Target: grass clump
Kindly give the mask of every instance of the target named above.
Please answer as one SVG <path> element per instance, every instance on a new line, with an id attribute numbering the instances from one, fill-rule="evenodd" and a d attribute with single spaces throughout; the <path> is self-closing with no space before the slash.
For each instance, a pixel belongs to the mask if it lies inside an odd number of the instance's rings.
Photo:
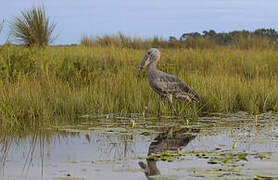
<path id="1" fill-rule="evenodd" d="M 47 17 L 45 9 L 42 7 L 36 7 L 38 8 L 33 8 L 28 10 L 22 11 L 21 10 L 21 14 L 19 17 L 15 17 L 11 23 L 11 30 L 12 34 L 18 42 L 24 45 L 29 46 L 34 46 L 32 45 L 41 46 L 45 46 L 52 42 L 53 38 L 53 32 L 56 26 L 54 22 L 50 22 L 49 18 Z"/>

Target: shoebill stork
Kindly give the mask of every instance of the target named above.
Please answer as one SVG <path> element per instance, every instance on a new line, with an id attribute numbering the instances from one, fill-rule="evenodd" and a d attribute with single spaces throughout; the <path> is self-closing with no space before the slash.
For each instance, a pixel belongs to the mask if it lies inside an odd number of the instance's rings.
<path id="1" fill-rule="evenodd" d="M 161 71 L 156 68 L 156 66 L 160 58 L 160 51 L 156 48 L 152 48 L 147 50 L 143 60 L 141 64 L 139 66 L 139 70 L 141 70 L 146 67 L 147 69 L 147 75 L 149 82 L 150 85 L 153 90 L 160 95 L 160 100 L 159 104 L 158 117 L 161 117 L 161 103 L 162 99 L 167 98 L 169 103 L 175 114 L 175 116 L 178 116 L 176 109 L 173 104 L 173 98 L 186 101 L 186 102 L 195 101 L 199 102 L 199 97 L 197 93 L 193 92 L 195 91 L 189 87 L 186 83 L 174 76 Z"/>

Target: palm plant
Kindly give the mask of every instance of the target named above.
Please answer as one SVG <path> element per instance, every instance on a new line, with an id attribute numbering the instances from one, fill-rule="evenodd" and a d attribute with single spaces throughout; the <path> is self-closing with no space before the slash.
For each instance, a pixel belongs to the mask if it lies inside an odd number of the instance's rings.
<path id="1" fill-rule="evenodd" d="M 53 41 L 54 40 L 53 36 L 53 32 L 55 28 L 56 24 L 53 22 L 51 23 L 49 19 L 46 15 L 45 9 L 42 7 L 34 8 L 25 11 L 21 11 L 21 16 L 17 17 L 15 17 L 13 21 L 11 23 L 11 30 L 12 34 L 18 42 L 27 46 L 32 46 L 34 45 L 39 46 L 43 46 L 47 45 Z"/>

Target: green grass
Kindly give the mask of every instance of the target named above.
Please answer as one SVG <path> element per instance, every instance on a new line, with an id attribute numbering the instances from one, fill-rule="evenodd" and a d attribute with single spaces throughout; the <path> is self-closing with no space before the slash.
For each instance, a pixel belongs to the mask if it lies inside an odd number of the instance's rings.
<path id="1" fill-rule="evenodd" d="M 55 124 L 61 121 L 75 121 L 80 115 L 89 114 L 120 113 L 142 113 L 147 105 L 149 113 L 157 113 L 159 96 L 153 92 L 149 86 L 145 71 L 138 73 L 138 66 L 144 56 L 145 50 L 136 49 L 105 47 L 95 47 L 89 48 L 81 46 L 67 47 L 26 48 L 11 46 L 1 46 L 0 51 L 0 118 L 1 126 L 17 126 L 26 127 L 35 126 L 39 123 Z M 159 69 L 175 75 L 186 82 L 199 94 L 201 99 L 200 103 L 175 102 L 180 115 L 185 116 L 200 115 L 211 112 L 235 112 L 240 110 L 255 113 L 273 110 L 278 111 L 278 52 L 274 50 L 242 50 L 230 48 L 217 48 L 213 49 L 162 49 Z M 171 115 L 172 111 L 166 102 L 161 111 L 165 115 Z"/>

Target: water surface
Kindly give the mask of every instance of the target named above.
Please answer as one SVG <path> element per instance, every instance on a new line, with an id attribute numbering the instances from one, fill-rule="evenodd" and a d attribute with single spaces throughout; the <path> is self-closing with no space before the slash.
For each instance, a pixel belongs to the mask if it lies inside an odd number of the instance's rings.
<path id="1" fill-rule="evenodd" d="M 233 178 L 237 179 L 264 178 L 278 178 L 278 114 L 272 113 L 261 114 L 256 117 L 243 112 L 232 114 L 215 114 L 208 117 L 201 117 L 196 120 L 186 119 L 174 119 L 170 117 L 164 117 L 160 120 L 150 117 L 143 117 L 134 113 L 127 117 L 120 117 L 119 115 L 94 117 L 85 115 L 78 123 L 44 128 L 38 128 L 31 132 L 19 135 L 13 134 L 1 134 L 1 166 L 1 179 L 8 180 L 18 179 L 31 180 L 96 179 L 112 179 L 116 180 L 141 179 L 198 179 Z M 132 121 L 135 121 L 135 127 L 131 127 Z"/>

